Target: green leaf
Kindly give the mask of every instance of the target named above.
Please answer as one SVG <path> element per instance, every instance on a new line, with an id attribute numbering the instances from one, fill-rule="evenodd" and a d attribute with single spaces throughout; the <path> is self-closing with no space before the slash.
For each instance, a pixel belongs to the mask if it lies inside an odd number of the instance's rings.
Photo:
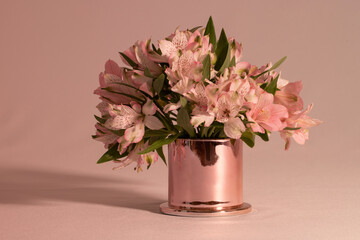
<path id="1" fill-rule="evenodd" d="M 161 121 L 166 128 L 167 130 L 171 130 L 172 128 L 170 124 L 169 123 L 170 120 L 167 120 L 167 118 L 163 116 L 160 112 L 156 111 L 157 112 L 153 115 L 156 117 Z"/>
<path id="2" fill-rule="evenodd" d="M 203 138 L 207 136 L 209 129 L 209 127 L 204 127 L 204 124 L 202 124 L 201 127 L 201 135 L 200 133 L 201 138 Z"/>
<path id="3" fill-rule="evenodd" d="M 202 62 L 203 66 L 203 69 L 202 80 L 207 79 L 209 80 L 210 78 L 210 74 L 211 62 L 210 55 L 207 55 Z"/>
<path id="4" fill-rule="evenodd" d="M 282 130 L 298 130 L 302 128 L 300 127 L 294 128 L 288 127 L 287 127 Z"/>
<path id="5" fill-rule="evenodd" d="M 266 71 L 271 71 L 277 68 L 286 60 L 287 56 L 285 56 L 278 61 L 268 70 Z"/>
<path id="6" fill-rule="evenodd" d="M 166 75 L 162 74 L 154 80 L 153 85 L 155 91 L 159 94 L 163 88 L 165 77 L 165 76 Z"/>
<path id="7" fill-rule="evenodd" d="M 154 137 L 150 137 L 148 142 L 149 144 L 150 145 L 151 145 L 155 142 L 160 139 L 163 139 L 161 137 L 157 136 L 152 136 Z M 165 138 L 167 137 L 162 137 Z"/>
<path id="8" fill-rule="evenodd" d="M 192 138 L 196 137 L 194 129 L 190 122 L 190 118 L 186 109 L 182 107 L 182 108 L 179 109 L 177 116 L 177 124 L 183 128 L 190 136 Z"/>
<path id="9" fill-rule="evenodd" d="M 153 52 L 154 50 L 156 53 L 157 49 L 156 46 L 153 44 L 152 45 Z"/>
<path id="10" fill-rule="evenodd" d="M 218 132 L 218 137 L 216 138 L 225 139 L 223 138 L 228 138 L 223 129 L 220 129 L 219 134 Z"/>
<path id="11" fill-rule="evenodd" d="M 230 62 L 229 67 L 232 67 L 236 65 L 236 60 L 234 55 Z"/>
<path id="12" fill-rule="evenodd" d="M 251 77 L 255 80 L 259 77 L 277 68 L 286 60 L 287 56 L 284 57 L 278 61 L 269 69 L 263 72 L 258 75 L 254 76 Z"/>
<path id="13" fill-rule="evenodd" d="M 218 71 L 222 67 L 225 60 L 226 59 L 229 48 L 229 44 L 224 29 L 222 29 L 221 34 L 217 43 L 217 46 L 215 52 L 217 59 L 214 69 Z"/>
<path id="14" fill-rule="evenodd" d="M 276 78 L 272 80 L 271 81 L 264 89 L 265 91 L 274 95 L 275 95 L 277 88 L 277 82 L 279 77 L 279 73 Z"/>
<path id="15" fill-rule="evenodd" d="M 110 161 L 115 160 L 121 157 L 117 149 L 119 144 L 117 143 L 113 146 L 104 154 L 102 156 L 97 162 L 97 164 L 98 164 Z"/>
<path id="16" fill-rule="evenodd" d="M 219 70 L 220 73 L 224 72 L 225 68 L 227 68 L 231 65 L 230 64 L 231 50 L 229 46 L 228 45 L 226 56 L 224 61 L 220 69 Z"/>
<path id="17" fill-rule="evenodd" d="M 114 130 L 108 129 L 108 130 L 116 135 L 121 136 L 123 136 L 125 132 L 125 129 Z"/>
<path id="18" fill-rule="evenodd" d="M 189 31 L 193 33 L 198 29 L 202 27 L 203 26 L 199 26 L 195 27 L 189 30 Z"/>
<path id="19" fill-rule="evenodd" d="M 106 133 L 100 130 L 101 129 L 96 129 L 96 131 L 102 134 L 104 134 Z"/>
<path id="20" fill-rule="evenodd" d="M 156 141 L 146 149 L 138 153 L 139 154 L 145 154 L 153 151 L 163 146 L 164 145 L 172 143 L 172 142 L 178 138 L 179 134 L 177 134 L 175 135 L 169 136 L 169 137 L 165 139 L 161 139 Z"/>
<path id="21" fill-rule="evenodd" d="M 154 44 L 152 44 L 152 48 L 154 52 L 159 53 L 157 54 L 161 55 L 161 50 L 156 48 Z"/>
<path id="22" fill-rule="evenodd" d="M 157 148 L 156 151 L 167 167 L 167 164 L 165 156 L 163 152 L 163 147 L 159 147 L 161 148 Z"/>
<path id="23" fill-rule="evenodd" d="M 159 130 L 155 130 L 147 129 L 144 134 L 144 138 L 155 137 L 167 137 L 170 133 L 166 130 L 161 129 Z"/>
<path id="24" fill-rule="evenodd" d="M 245 125 L 251 123 L 256 123 L 252 121 L 248 121 L 246 118 L 244 121 L 243 119 L 243 122 Z"/>
<path id="25" fill-rule="evenodd" d="M 134 68 L 136 68 L 139 66 L 132 60 L 131 60 L 128 56 L 121 52 L 119 52 L 120 54 L 129 64 L 131 66 Z"/>
<path id="26" fill-rule="evenodd" d="M 248 146 L 252 148 L 253 146 L 254 148 L 255 140 L 255 136 L 253 132 L 251 130 L 247 129 L 242 135 L 241 137 L 241 141 L 242 139 L 244 143 L 245 142 Z"/>
<path id="27" fill-rule="evenodd" d="M 207 138 L 212 138 L 212 134 L 213 134 L 216 128 L 214 126 L 210 126 L 212 127 L 209 127 L 209 131 L 207 133 Z"/>
<path id="28" fill-rule="evenodd" d="M 95 118 L 99 123 L 104 124 L 105 123 L 107 119 L 102 118 L 95 115 L 94 116 Z"/>
<path id="29" fill-rule="evenodd" d="M 268 141 L 269 141 L 268 131 L 266 130 L 265 129 L 265 133 L 260 133 L 258 132 L 254 133 L 259 136 L 262 140 L 267 142 Z"/>
<path id="30" fill-rule="evenodd" d="M 180 96 L 180 102 L 182 107 L 185 108 L 187 104 L 187 99 L 184 97 Z"/>
<path id="31" fill-rule="evenodd" d="M 145 76 L 152 78 L 154 78 L 154 77 L 151 73 L 149 69 L 146 67 L 144 73 Z"/>
<path id="32" fill-rule="evenodd" d="M 215 48 L 215 53 L 218 57 L 222 51 L 226 48 L 227 50 L 228 45 L 229 45 L 227 37 L 225 32 L 224 29 L 222 29 L 219 39 L 217 43 L 216 50 Z"/>
<path id="33" fill-rule="evenodd" d="M 223 128 L 224 127 L 224 123 L 218 122 L 219 121 L 214 121 L 211 125 L 211 126 L 219 128 Z"/>
<path id="34" fill-rule="evenodd" d="M 213 45 L 213 49 L 215 49 L 216 45 L 216 36 L 214 24 L 211 16 L 210 16 L 206 26 L 204 35 L 209 35 L 209 42 Z"/>

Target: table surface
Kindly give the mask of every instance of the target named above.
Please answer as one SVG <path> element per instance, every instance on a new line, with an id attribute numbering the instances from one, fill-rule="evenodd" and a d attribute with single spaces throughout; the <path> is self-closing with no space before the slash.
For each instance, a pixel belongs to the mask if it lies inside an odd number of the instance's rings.
<path id="1" fill-rule="evenodd" d="M 158 162 L 148 171 L 137 173 L 130 168 L 112 172 L 110 164 L 101 166 L 80 161 L 70 168 L 66 167 L 51 168 L 22 166 L 9 166 L 0 168 L 0 239 L 111 239 L 193 239 L 354 239 L 359 239 L 360 209 L 358 205 L 360 201 L 359 164 L 351 166 L 350 161 L 334 164 L 328 164 L 325 159 L 318 159 L 315 153 L 303 159 L 296 159 L 295 153 L 280 153 L 268 159 L 259 159 L 257 152 L 246 148 L 244 166 L 244 199 L 254 207 L 250 214 L 238 216 L 211 218 L 192 218 L 163 215 L 159 211 L 159 205 L 167 200 L 167 169 L 162 162 Z M 263 144 L 260 149 L 267 150 Z"/>

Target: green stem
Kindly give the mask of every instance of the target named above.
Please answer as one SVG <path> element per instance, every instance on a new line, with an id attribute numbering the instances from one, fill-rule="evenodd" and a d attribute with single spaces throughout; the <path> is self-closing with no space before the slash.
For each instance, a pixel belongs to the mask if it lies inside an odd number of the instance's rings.
<path id="1" fill-rule="evenodd" d="M 173 126 L 172 121 L 168 114 L 164 112 L 162 106 L 160 106 L 160 104 L 155 100 L 153 101 L 155 105 L 156 105 L 163 115 L 163 116 L 166 120 L 172 127 L 173 130 Z"/>
<path id="2" fill-rule="evenodd" d="M 152 101 L 153 97 L 147 93 L 131 85 L 124 83 L 120 83 L 116 82 L 116 84 L 117 84 L 129 87 L 134 89 L 140 92 L 145 96 L 151 99 Z"/>
<path id="3" fill-rule="evenodd" d="M 167 129 L 168 130 L 170 131 L 174 129 L 173 128 L 171 125 L 173 124 L 170 125 L 166 119 L 161 113 L 157 111 L 155 114 L 155 115 L 164 125 Z"/>
<path id="4" fill-rule="evenodd" d="M 207 135 L 208 138 L 211 138 L 211 136 L 213 133 L 215 129 L 215 127 L 213 126 L 211 127 L 210 128 Z"/>
<path id="5" fill-rule="evenodd" d="M 174 116 L 176 119 L 177 115 L 176 114 L 170 111 L 169 114 Z"/>
<path id="6" fill-rule="evenodd" d="M 139 102 L 142 102 L 143 104 L 144 100 L 137 97 L 133 96 L 129 94 L 118 92 L 112 90 L 108 88 L 100 88 L 103 90 L 113 93 L 125 96 L 133 99 Z"/>

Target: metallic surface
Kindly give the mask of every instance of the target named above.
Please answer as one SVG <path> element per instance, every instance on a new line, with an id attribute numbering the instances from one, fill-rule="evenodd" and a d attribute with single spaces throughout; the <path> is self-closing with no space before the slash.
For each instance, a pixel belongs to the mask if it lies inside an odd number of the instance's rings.
<path id="1" fill-rule="evenodd" d="M 168 160 L 169 176 L 168 202 L 161 205 L 161 212 L 168 214 L 186 216 L 187 212 L 191 216 L 196 216 L 203 215 L 207 216 L 224 215 L 231 215 L 245 213 L 251 211 L 251 206 L 243 202 L 242 146 L 242 141 L 238 140 L 233 143 L 228 139 L 218 139 L 212 140 L 203 139 L 199 140 L 195 139 L 178 139 L 169 146 L 169 156 Z"/>

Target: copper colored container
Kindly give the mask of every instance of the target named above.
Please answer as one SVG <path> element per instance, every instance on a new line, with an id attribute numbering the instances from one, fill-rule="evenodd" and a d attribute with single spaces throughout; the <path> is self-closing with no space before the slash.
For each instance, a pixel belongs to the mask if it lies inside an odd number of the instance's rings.
<path id="1" fill-rule="evenodd" d="M 243 201 L 243 184 L 242 161 L 242 140 L 237 140 L 233 143 L 228 139 L 178 139 L 169 145 L 168 156 L 169 181 L 168 198 L 168 202 L 161 204 L 160 208 L 162 212 L 166 214 L 186 216 L 219 216 L 243 214 L 251 211 L 251 206 Z"/>

